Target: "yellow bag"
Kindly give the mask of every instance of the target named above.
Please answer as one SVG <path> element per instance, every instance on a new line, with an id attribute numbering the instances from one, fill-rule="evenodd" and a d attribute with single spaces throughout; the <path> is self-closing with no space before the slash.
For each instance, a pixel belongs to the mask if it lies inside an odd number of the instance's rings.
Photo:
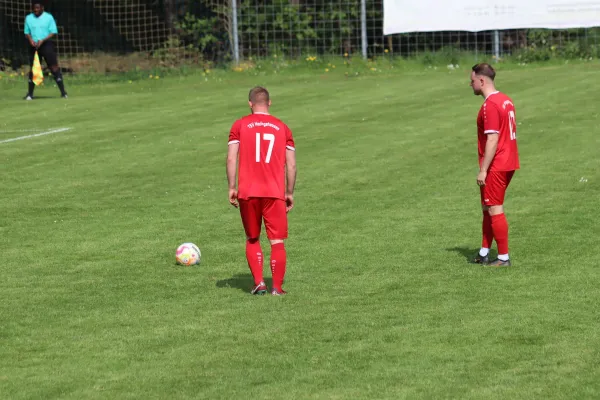
<path id="1" fill-rule="evenodd" d="M 38 53 L 36 50 L 34 57 L 34 61 L 33 63 L 32 70 L 33 80 L 34 84 L 38 86 L 43 83 L 44 77 Z"/>

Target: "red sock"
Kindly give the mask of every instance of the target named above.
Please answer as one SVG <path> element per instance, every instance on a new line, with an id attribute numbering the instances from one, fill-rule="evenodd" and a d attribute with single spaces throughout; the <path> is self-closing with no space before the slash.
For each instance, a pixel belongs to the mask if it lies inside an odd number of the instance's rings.
<path id="1" fill-rule="evenodd" d="M 492 229 L 492 221 L 491 217 L 487 211 L 483 211 L 482 234 L 482 246 L 480 247 L 490 249 L 494 238 L 494 233 Z"/>
<path id="2" fill-rule="evenodd" d="M 257 239 L 249 239 L 246 243 L 246 255 L 249 267 L 253 276 L 255 285 L 257 285 L 263 281 L 263 255 L 260 243 Z"/>
<path id="3" fill-rule="evenodd" d="M 498 247 L 498 254 L 508 254 L 508 223 L 504 213 L 500 214 L 491 216 L 491 220 L 493 233 L 495 239 Z"/>
<path id="4" fill-rule="evenodd" d="M 286 269 L 286 252 L 285 248 L 284 243 L 278 243 L 271 246 L 271 269 L 273 281 L 273 288 L 281 291 L 285 275 Z"/>

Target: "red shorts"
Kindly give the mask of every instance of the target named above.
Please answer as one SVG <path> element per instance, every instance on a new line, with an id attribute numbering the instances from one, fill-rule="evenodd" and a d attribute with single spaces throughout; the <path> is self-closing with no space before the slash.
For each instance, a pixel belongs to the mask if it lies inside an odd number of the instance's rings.
<path id="1" fill-rule="evenodd" d="M 239 199 L 240 213 L 247 238 L 259 238 L 263 219 L 266 228 L 267 236 L 270 240 L 287 239 L 288 235 L 288 227 L 286 207 L 286 201 L 274 198 L 251 198 L 244 200 Z"/>
<path id="2" fill-rule="evenodd" d="M 488 172 L 484 186 L 480 186 L 481 202 L 483 206 L 490 206 L 503 205 L 506 191 L 514 174 L 515 171 L 492 171 Z"/>

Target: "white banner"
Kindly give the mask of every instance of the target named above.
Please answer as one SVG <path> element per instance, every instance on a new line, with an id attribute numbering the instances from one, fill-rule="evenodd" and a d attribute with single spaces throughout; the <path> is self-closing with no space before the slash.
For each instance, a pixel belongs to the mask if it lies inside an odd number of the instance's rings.
<path id="1" fill-rule="evenodd" d="M 446 0 L 384 0 L 384 35 L 412 32 L 447 31 L 476 31 L 533 28 L 542 28 L 557 29 L 591 27 L 600 26 L 600 1 L 563 0 Z"/>

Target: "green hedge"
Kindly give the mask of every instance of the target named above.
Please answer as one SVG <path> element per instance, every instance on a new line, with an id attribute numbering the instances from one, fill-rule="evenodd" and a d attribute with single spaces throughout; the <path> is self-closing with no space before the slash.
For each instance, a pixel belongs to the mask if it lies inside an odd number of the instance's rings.
<path id="1" fill-rule="evenodd" d="M 360 52 L 360 0 L 326 1 L 321 2 L 311 1 L 307 4 L 301 0 L 240 0 L 238 10 L 238 28 L 240 52 L 244 57 L 257 57 L 275 55 L 300 56 L 304 54 L 328 54 L 337 55 Z M 369 2 L 368 15 L 368 47 L 370 55 L 377 55 L 386 51 L 396 55 L 407 56 L 426 53 L 444 52 L 452 59 L 454 53 L 463 51 L 480 52 L 489 54 L 493 52 L 493 32 L 451 32 L 419 33 L 395 35 L 390 39 L 383 36 L 383 6 L 381 0 Z M 543 61 L 555 58 L 575 59 L 599 57 L 600 28 L 555 31 L 538 29 L 505 32 L 504 37 L 514 39 L 510 45 L 503 41 L 502 54 L 520 57 L 523 62 Z M 194 5 L 195 13 L 190 12 L 179 24 L 182 39 L 204 53 L 207 58 L 214 60 L 231 56 L 231 22 L 228 17 L 230 12 L 227 0 L 216 6 L 214 0 L 202 0 Z"/>

